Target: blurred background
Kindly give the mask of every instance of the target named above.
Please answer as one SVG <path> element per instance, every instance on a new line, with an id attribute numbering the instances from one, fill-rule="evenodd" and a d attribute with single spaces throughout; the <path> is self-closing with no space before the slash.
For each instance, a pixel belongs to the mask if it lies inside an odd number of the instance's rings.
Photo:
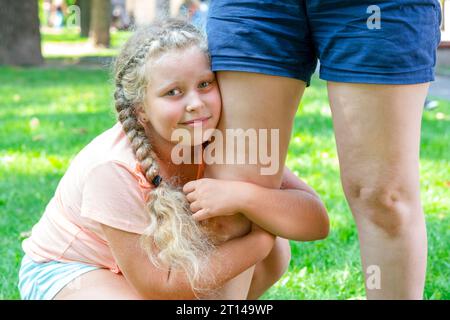
<path id="1" fill-rule="evenodd" d="M 0 0 L 0 65 L 41 65 L 62 57 L 80 58 L 88 56 L 99 56 L 106 57 L 115 55 L 119 46 L 125 41 L 130 31 L 137 27 L 151 23 L 157 18 L 174 17 L 186 19 L 200 28 L 204 28 L 209 1 L 203 0 L 87 0 L 30 0 L 15 2 Z"/>
<path id="2" fill-rule="evenodd" d="M 21 243 L 41 216 L 59 181 L 75 155 L 95 137 L 115 123 L 111 62 L 134 28 L 164 17 L 182 17 L 204 29 L 209 2 L 197 0 L 52 0 L 30 0 L 14 1 L 0 0 L 0 299 L 20 299 L 17 289 L 17 275 L 22 255 Z M 292 259 L 289 269 L 280 281 L 264 295 L 262 299 L 364 299 L 364 285 L 361 270 L 357 231 L 342 190 L 330 111 L 325 83 L 316 74 L 300 105 L 296 116 L 286 165 L 319 193 L 329 211 L 332 231 L 326 240 L 313 242 L 292 242 Z M 429 251 L 426 285 L 424 295 L 425 299 L 450 299 L 450 293 L 450 17 L 450 0 L 441 1 L 443 11 L 441 28 L 442 41 L 437 54 L 436 81 L 432 83 L 429 96 L 424 107 L 421 148 L 421 183 L 422 201 L 426 217 Z"/>

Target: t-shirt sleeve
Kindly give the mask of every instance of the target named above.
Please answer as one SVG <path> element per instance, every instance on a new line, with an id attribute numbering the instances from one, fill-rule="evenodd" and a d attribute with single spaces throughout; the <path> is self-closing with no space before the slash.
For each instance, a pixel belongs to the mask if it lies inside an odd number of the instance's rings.
<path id="1" fill-rule="evenodd" d="M 148 225 L 149 221 L 145 212 L 145 202 L 142 190 L 138 181 L 138 177 L 124 165 L 114 162 L 106 162 L 96 166 L 87 174 L 82 193 L 81 212 L 81 217 L 88 218 L 98 222 L 124 231 L 141 234 Z"/>

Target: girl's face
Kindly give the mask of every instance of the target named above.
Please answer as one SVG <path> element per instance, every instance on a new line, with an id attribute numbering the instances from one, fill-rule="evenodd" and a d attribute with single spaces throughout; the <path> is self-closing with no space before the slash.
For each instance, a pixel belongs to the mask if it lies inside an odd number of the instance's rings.
<path id="1" fill-rule="evenodd" d="M 202 128 L 202 132 L 208 129 L 215 129 L 219 120 L 221 109 L 221 98 L 214 74 L 210 69 L 209 61 L 203 52 L 195 46 L 186 49 L 169 51 L 151 63 L 144 108 L 139 114 L 145 117 L 151 125 L 151 134 L 160 136 L 165 140 L 170 141 L 174 130 L 183 128 L 189 131 L 190 135 L 194 138 L 194 130 Z M 194 142 L 191 138 L 191 144 L 201 143 L 210 138 L 206 136 L 202 140 Z"/>

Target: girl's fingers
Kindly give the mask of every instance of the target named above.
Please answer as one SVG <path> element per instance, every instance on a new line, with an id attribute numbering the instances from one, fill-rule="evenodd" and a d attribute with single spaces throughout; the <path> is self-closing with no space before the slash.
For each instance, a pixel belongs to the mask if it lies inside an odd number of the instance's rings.
<path id="1" fill-rule="evenodd" d="M 197 181 L 191 181 L 187 183 L 183 186 L 183 192 L 185 193 L 189 193 L 195 190 L 196 182 Z"/>
<path id="2" fill-rule="evenodd" d="M 211 213 L 210 215 L 210 210 L 207 208 L 200 210 L 193 215 L 191 216 L 197 221 L 201 221 L 212 217 Z"/>
<path id="3" fill-rule="evenodd" d="M 201 208 L 198 204 L 198 203 L 194 201 L 194 203 L 193 201 L 190 205 L 190 210 L 195 213 L 196 212 L 200 210 Z"/>
<path id="4" fill-rule="evenodd" d="M 189 202 L 192 202 L 196 200 L 196 198 L 194 192 L 190 192 L 192 193 L 188 193 L 186 196 L 186 197 Z"/>

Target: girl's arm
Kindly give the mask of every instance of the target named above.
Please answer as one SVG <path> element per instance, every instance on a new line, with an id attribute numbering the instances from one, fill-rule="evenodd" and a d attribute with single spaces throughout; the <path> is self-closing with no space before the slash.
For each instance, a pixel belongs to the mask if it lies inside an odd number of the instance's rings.
<path id="1" fill-rule="evenodd" d="M 303 181 L 296 177 L 290 170 L 285 167 L 281 189 L 277 190 L 266 188 L 253 184 L 246 186 L 248 192 L 243 192 L 242 200 L 239 202 L 243 213 L 251 220 L 270 232 L 284 238 L 300 241 L 305 241 L 318 240 L 327 237 L 329 230 L 329 221 L 327 211 L 324 205 L 314 190 Z"/>
<path id="2" fill-rule="evenodd" d="M 116 262 L 127 280 L 144 299 L 197 299 L 184 272 L 176 272 L 158 268 L 153 265 L 139 245 L 140 235 L 113 228 L 106 225 L 101 225 Z M 200 287 L 212 290 L 221 288 L 228 281 L 265 258 L 269 253 L 274 245 L 275 237 L 271 234 L 255 226 L 246 236 L 228 241 L 218 246 L 211 259 L 207 268 L 209 272 L 205 272 L 205 276 Z"/>
<path id="3" fill-rule="evenodd" d="M 191 203 L 191 210 L 195 213 L 193 217 L 198 220 L 202 220 L 221 215 L 231 215 L 239 212 L 244 214 L 249 219 L 271 233 L 284 238 L 300 241 L 307 241 L 323 239 L 329 234 L 329 221 L 326 209 L 320 199 L 311 187 L 297 177 L 285 167 L 282 182 L 281 189 L 266 188 L 255 184 L 238 181 L 231 181 L 208 179 L 202 179 L 188 183 L 183 190 L 187 193 L 187 198 Z"/>

